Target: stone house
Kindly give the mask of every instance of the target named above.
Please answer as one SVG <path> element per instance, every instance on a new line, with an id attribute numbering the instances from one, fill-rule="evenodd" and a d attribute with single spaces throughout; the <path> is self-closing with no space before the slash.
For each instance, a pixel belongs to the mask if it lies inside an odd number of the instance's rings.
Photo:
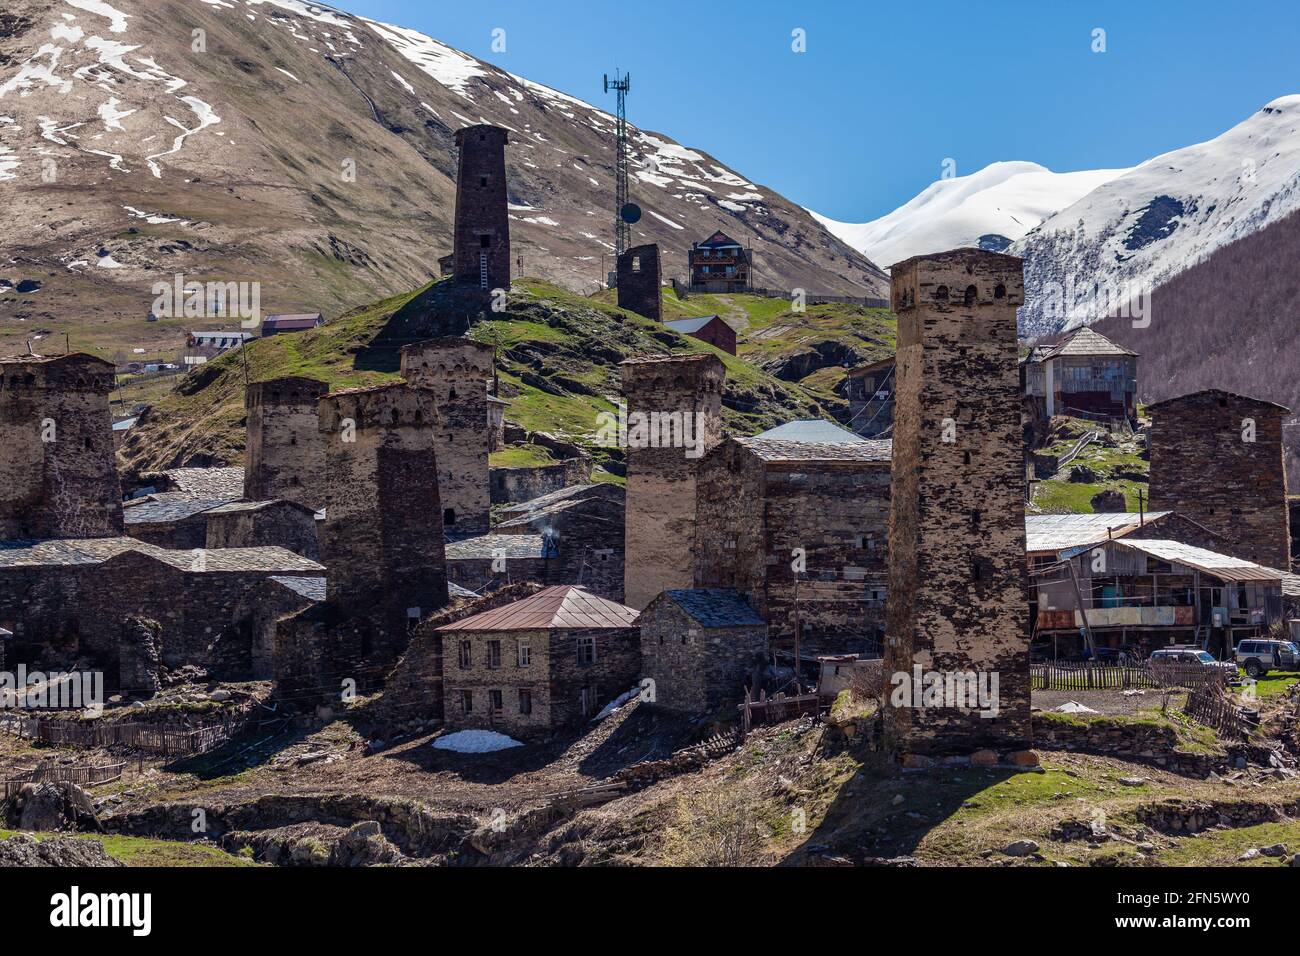
<path id="1" fill-rule="evenodd" d="M 307 506 L 287 500 L 243 501 L 221 504 L 206 512 L 207 522 L 206 548 L 237 548 L 277 546 L 316 561 L 320 556 L 317 513 Z"/>
<path id="2" fill-rule="evenodd" d="M 649 689 L 654 706 L 690 714 L 734 717 L 734 707 L 743 699 L 745 687 L 762 670 L 768 651 L 768 626 L 739 591 L 724 588 L 668 589 L 652 600 L 640 616 L 642 676 L 650 681 Z"/>
<path id="3" fill-rule="evenodd" d="M 885 359 L 852 369 L 846 375 L 844 387 L 845 395 L 849 403 L 850 427 L 863 438 L 880 438 L 890 434 L 894 423 L 894 393 L 895 357 Z"/>
<path id="4" fill-rule="evenodd" d="M 1267 567 L 1288 570 L 1291 558 L 1290 517 L 1284 461 L 1283 424 L 1291 410 L 1275 403 L 1211 388 L 1146 406 L 1152 421 L 1150 437 L 1150 507 L 1177 512 L 1224 536 L 1228 542 L 1226 553 Z"/>
<path id="5" fill-rule="evenodd" d="M 554 556 L 547 566 L 545 584 L 569 583 L 579 585 L 602 597 L 621 603 L 624 591 L 624 545 L 625 511 L 623 489 L 615 485 L 585 486 L 614 489 L 610 493 L 565 495 L 563 491 L 526 504 L 535 506 L 505 513 L 493 531 L 498 535 L 544 535 Z"/>
<path id="6" fill-rule="evenodd" d="M 797 615 L 801 630 L 800 655 L 878 652 L 884 625 L 890 496 L 890 442 L 865 440 L 839 429 L 849 439 L 836 442 L 767 439 L 763 436 L 727 440 L 703 458 L 698 475 L 695 586 L 705 588 L 733 588 L 746 595 L 759 615 L 768 622 L 772 647 L 793 651 Z M 809 424 L 814 437 L 826 437 L 816 423 Z"/>
<path id="7" fill-rule="evenodd" d="M 230 503 L 231 499 L 214 499 L 194 497 L 181 492 L 163 492 L 133 499 L 125 503 L 123 509 L 125 534 L 133 538 L 163 547 L 181 550 L 207 547 L 209 515 L 213 509 Z"/>
<path id="8" fill-rule="evenodd" d="M 495 590 L 508 584 L 525 581 L 535 581 L 539 583 L 562 583 L 553 580 L 552 566 L 558 566 L 560 559 L 559 549 L 541 534 L 501 534 L 495 533 L 448 540 L 445 545 L 448 582 L 477 593 Z"/>
<path id="9" fill-rule="evenodd" d="M 606 704 L 637 686 L 640 675 L 640 638 L 634 609 L 605 600 L 573 585 L 548 587 L 522 600 L 451 623 L 438 629 L 443 644 L 444 724 L 448 729 L 489 728 L 523 739 L 534 739 L 588 723 Z"/>

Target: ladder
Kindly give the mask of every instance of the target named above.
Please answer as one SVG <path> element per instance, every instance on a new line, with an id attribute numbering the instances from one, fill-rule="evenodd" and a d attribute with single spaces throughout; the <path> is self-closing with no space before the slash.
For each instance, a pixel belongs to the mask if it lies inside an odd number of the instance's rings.
<path id="1" fill-rule="evenodd" d="M 480 253 L 479 261 L 480 269 L 480 286 L 482 290 L 487 290 L 489 285 L 488 258 L 486 253 Z"/>

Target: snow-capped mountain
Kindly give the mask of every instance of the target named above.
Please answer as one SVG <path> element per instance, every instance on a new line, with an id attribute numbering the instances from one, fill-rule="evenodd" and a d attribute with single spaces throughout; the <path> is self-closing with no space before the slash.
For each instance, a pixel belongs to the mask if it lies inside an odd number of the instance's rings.
<path id="1" fill-rule="evenodd" d="M 1270 102 L 1236 126 L 1212 140 L 1158 156 L 1105 183 L 1043 222 L 1008 250 L 1025 258 L 1025 305 L 1020 314 L 1022 334 L 1038 335 L 1091 322 L 1138 295 L 1144 295 L 1226 244 L 1252 234 L 1300 207 L 1300 95 L 1288 95 Z M 1090 289 L 1099 290 L 1093 300 L 1079 294 Z"/>
<path id="2" fill-rule="evenodd" d="M 813 213 L 831 232 L 883 267 L 915 255 L 969 245 L 1000 252 L 1048 217 L 1104 184 L 1130 171 L 1121 169 L 1056 173 L 1034 162 L 996 162 L 970 175 L 937 180 L 905 205 L 878 219 L 862 224 L 844 223 Z"/>
<path id="3" fill-rule="evenodd" d="M 591 292 L 600 280 L 612 247 L 614 119 L 591 103 L 519 77 L 419 33 L 299 0 L 5 0 L 0 12 L 0 203 L 0 347 L 42 328 L 61 332 L 74 315 L 74 345 L 161 346 L 179 331 L 166 323 L 145 324 L 153 283 L 179 274 L 205 281 L 258 281 L 264 311 L 322 310 L 328 315 L 416 287 L 437 273 L 437 258 L 450 251 L 457 129 L 482 122 L 508 128 L 507 162 L 516 271 Z M 646 211 L 632 239 L 660 243 L 666 275 L 685 275 L 687 248 L 719 229 L 752 246 L 766 285 L 852 295 L 883 295 L 886 278 L 873 264 L 822 228 L 807 212 L 708 155 L 655 132 L 633 128 L 632 198 Z"/>

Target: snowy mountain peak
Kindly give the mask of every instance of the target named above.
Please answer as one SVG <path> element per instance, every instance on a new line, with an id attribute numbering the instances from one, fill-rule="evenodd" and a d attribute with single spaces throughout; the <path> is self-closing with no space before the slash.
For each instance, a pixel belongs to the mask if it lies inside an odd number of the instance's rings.
<path id="1" fill-rule="evenodd" d="M 1026 234 L 1041 221 L 1101 185 L 1129 171 L 1125 169 L 1055 173 L 1036 162 L 1006 161 L 992 163 L 975 173 L 937 180 L 907 203 L 883 217 L 863 224 L 843 223 L 812 213 L 834 234 L 876 262 L 885 265 L 919 254 L 962 246 L 977 246 L 998 251 Z"/>

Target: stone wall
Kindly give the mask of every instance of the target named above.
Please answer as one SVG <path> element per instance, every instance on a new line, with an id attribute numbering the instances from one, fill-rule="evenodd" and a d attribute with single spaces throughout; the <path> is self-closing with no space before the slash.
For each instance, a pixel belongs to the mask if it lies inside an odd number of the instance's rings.
<path id="1" fill-rule="evenodd" d="M 586 457 L 570 459 L 550 465 L 495 468 L 490 468 L 490 499 L 492 504 L 521 503 L 573 485 L 590 483 L 592 460 Z"/>
<path id="2" fill-rule="evenodd" d="M 999 716 L 987 719 L 971 708 L 886 706 L 886 730 L 899 747 L 916 755 L 1018 749 L 1028 743 L 1030 703 L 1026 543 L 1023 513 L 1024 458 L 1021 432 L 1016 310 L 1023 300 L 1022 261 L 1015 257 L 969 249 L 912 258 L 891 268 L 892 307 L 899 316 L 889 555 L 885 674 L 922 672 L 999 674 Z"/>
<path id="3" fill-rule="evenodd" d="M 114 365 L 81 352 L 52 357 L 32 356 L 0 360 L 0 539 L 87 538 L 121 535 L 123 527 L 120 483 L 117 472 L 108 398 L 114 383 Z"/>
<path id="4" fill-rule="evenodd" d="M 509 289 L 511 272 L 506 172 L 504 150 L 508 140 L 507 130 L 489 125 L 475 125 L 456 130 L 455 139 L 459 151 L 453 246 L 453 275 L 457 282 L 487 289 Z"/>
<path id="5" fill-rule="evenodd" d="M 210 549 L 277 546 L 312 560 L 319 560 L 318 522 L 313 511 L 309 508 L 291 501 L 243 502 L 217 508 L 207 513 L 206 536 L 202 545 Z"/>
<path id="6" fill-rule="evenodd" d="M 679 447 L 631 447 L 627 448 L 625 604 L 641 610 L 665 588 L 690 587 L 694 581 L 696 504 L 696 474 L 700 458 L 688 457 L 688 449 Z M 722 439 L 721 397 L 726 370 L 721 361 L 710 354 L 629 359 L 621 364 L 623 387 L 630 423 L 635 413 L 680 413 L 688 415 L 705 453 Z"/>
<path id="7" fill-rule="evenodd" d="M 651 243 L 630 248 L 616 259 L 617 279 L 617 305 L 657 322 L 661 320 L 660 257 L 658 245 Z"/>
<path id="8" fill-rule="evenodd" d="M 305 377 L 286 377 L 248 385 L 245 397 L 247 426 L 244 498 L 249 501 L 291 500 L 317 510 L 325 505 L 325 488 L 324 445 L 318 427 L 318 402 L 329 391 L 325 383 Z"/>
<path id="9" fill-rule="evenodd" d="M 1271 403 L 1216 390 L 1208 390 L 1153 404 L 1147 408 L 1151 421 L 1150 509 L 1176 511 L 1227 538 L 1229 555 L 1277 569 L 1289 570 L 1291 554 L 1282 424 L 1289 410 Z"/>
<path id="10" fill-rule="evenodd" d="M 445 530 L 451 532 L 484 532 L 488 529 L 490 504 L 488 459 L 490 444 L 487 385 L 492 376 L 493 347 L 458 337 L 445 337 L 405 346 L 401 351 L 401 370 L 403 378 L 412 386 L 430 391 L 435 395 L 438 417 L 435 448 L 438 465 L 437 483 Z"/>
<path id="11" fill-rule="evenodd" d="M 703 628 L 666 595 L 662 594 L 651 602 L 638 620 L 641 631 L 642 677 L 653 681 L 655 707 L 691 714 L 735 716 L 735 707 L 743 698 L 746 681 L 767 655 L 769 648 L 767 627 L 760 625 Z"/>

